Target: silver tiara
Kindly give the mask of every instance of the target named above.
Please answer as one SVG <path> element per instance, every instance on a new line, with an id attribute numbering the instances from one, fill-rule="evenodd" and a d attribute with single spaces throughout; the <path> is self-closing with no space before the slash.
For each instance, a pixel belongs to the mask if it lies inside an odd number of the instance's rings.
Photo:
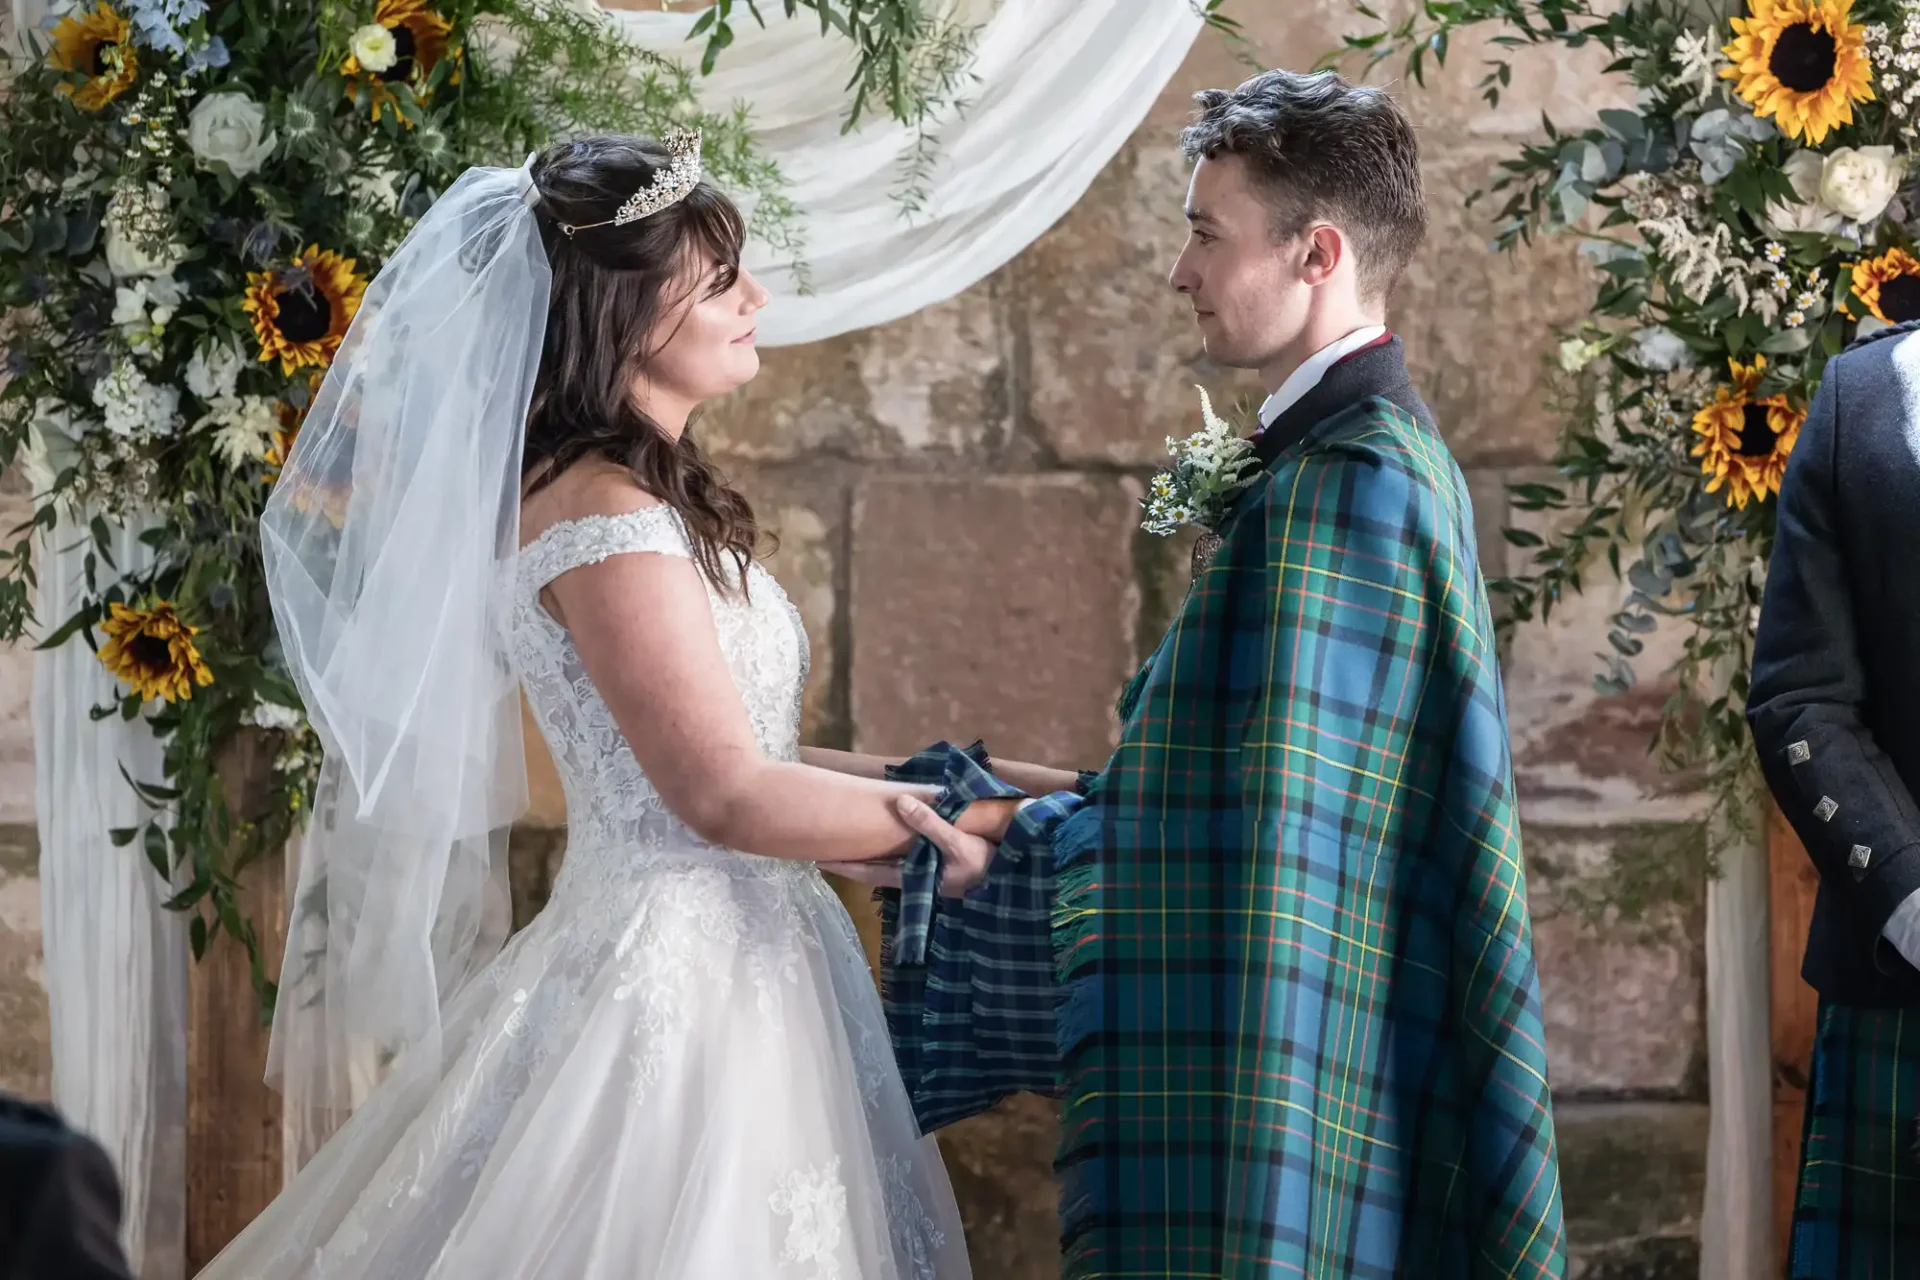
<path id="1" fill-rule="evenodd" d="M 617 209 L 614 218 L 598 223 L 577 225 L 559 224 L 559 229 L 570 238 L 580 231 L 609 225 L 623 226 L 659 212 L 681 201 L 698 185 L 702 176 L 701 152 L 702 138 L 697 131 L 674 129 L 666 132 L 661 141 L 671 160 L 667 167 L 656 170 L 650 182 L 634 194 Z"/>

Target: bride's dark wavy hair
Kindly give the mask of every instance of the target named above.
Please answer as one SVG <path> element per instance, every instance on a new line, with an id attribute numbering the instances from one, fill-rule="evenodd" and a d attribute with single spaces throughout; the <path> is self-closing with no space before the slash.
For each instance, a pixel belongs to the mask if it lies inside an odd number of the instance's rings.
<path id="1" fill-rule="evenodd" d="M 576 462 L 597 456 L 627 468 L 640 487 L 677 510 L 686 525 L 696 563 L 710 582 L 724 589 L 740 584 L 761 539 L 752 506 L 725 480 L 688 431 L 675 440 L 639 407 L 633 394 L 650 361 L 674 335 L 659 324 L 698 288 L 712 297 L 731 288 L 737 275 L 745 222 L 728 197 L 704 182 L 672 207 L 624 226 L 610 225 L 616 209 L 672 163 L 664 147 L 653 139 L 634 136 L 597 136 L 554 145 L 536 159 L 531 173 L 541 196 L 535 210 L 552 269 L 552 291 L 542 356 L 529 408 L 522 477 L 535 477 L 528 494 L 545 487 Z M 703 269 L 710 263 L 720 268 L 709 280 Z M 733 559 L 733 573 L 723 570 L 723 556 Z M 569 237 L 561 225 L 582 228 Z"/>

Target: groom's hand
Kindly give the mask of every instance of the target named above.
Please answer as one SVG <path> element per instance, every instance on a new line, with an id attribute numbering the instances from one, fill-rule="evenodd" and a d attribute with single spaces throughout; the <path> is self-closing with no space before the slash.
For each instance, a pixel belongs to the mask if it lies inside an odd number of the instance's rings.
<path id="1" fill-rule="evenodd" d="M 943 896 L 958 897 L 984 881 L 997 846 L 994 841 L 962 831 L 939 816 L 931 807 L 911 796 L 902 796 L 896 803 L 896 809 L 905 824 L 931 841 L 943 854 L 939 891 Z M 1005 822 L 998 822 L 998 829 L 1004 830 Z"/>

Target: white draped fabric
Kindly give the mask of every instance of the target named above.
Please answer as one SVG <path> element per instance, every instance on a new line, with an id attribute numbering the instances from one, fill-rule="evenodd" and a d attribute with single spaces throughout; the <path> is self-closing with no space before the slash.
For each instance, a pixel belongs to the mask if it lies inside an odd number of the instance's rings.
<path id="1" fill-rule="evenodd" d="M 140 780 L 162 781 L 162 748 L 142 721 L 90 720 L 88 708 L 118 699 L 115 684 L 85 644 L 77 642 L 35 655 L 33 717 L 45 980 L 50 1000 L 54 1103 L 70 1123 L 101 1141 L 124 1180 L 124 1243 L 143 1280 L 179 1280 L 184 1270 L 188 949 L 183 917 L 162 908 L 166 888 L 137 847 L 113 848 L 108 829 L 141 824 L 151 815 L 120 776 L 121 767 Z M 85 530 L 63 521 L 47 540 L 39 570 L 36 616 L 44 629 L 64 621 L 80 600 L 84 556 L 92 544 Z M 131 569 L 151 555 L 131 528 L 113 535 L 114 563 Z"/>
<path id="2" fill-rule="evenodd" d="M 841 134 L 853 57 L 847 46 L 822 40 L 816 22 L 772 15 L 764 31 L 748 20 L 702 92 L 717 109 L 750 102 L 763 148 L 780 162 L 803 214 L 813 292 L 801 297 L 788 270 L 751 253 L 748 262 L 776 296 L 760 327 L 765 345 L 804 343 L 891 321 L 965 290 L 1016 256 L 1069 210 L 1144 118 L 1203 26 L 1190 0 L 957 0 L 962 18 L 983 24 L 965 111 L 943 122 L 924 211 L 909 222 L 892 198 L 914 132 L 878 115 L 854 134 Z M 162 910 L 163 887 L 137 849 L 112 848 L 106 831 L 146 816 L 119 773 L 159 779 L 159 749 L 140 722 L 90 721 L 87 709 L 113 694 L 112 684 L 84 644 L 37 656 L 33 705 L 47 984 L 52 1005 L 55 1100 L 71 1121 L 104 1143 L 126 1184 L 126 1242 L 143 1280 L 175 1280 L 183 1274 L 186 1110 L 187 953 L 181 919 Z M 44 548 L 38 616 L 63 620 L 76 596 L 84 533 L 63 525 Z M 693 15 L 618 13 L 614 17 L 646 45 L 696 61 L 700 46 L 686 42 Z M 15 33 L 40 27 L 47 0 L 11 0 Z M 115 560 L 126 567 L 146 553 L 128 532 L 116 536 Z"/>
<path id="3" fill-rule="evenodd" d="M 1707 1023 L 1710 1113 L 1706 1192 L 1701 1231 L 1701 1273 L 1702 1278 L 1779 1275 L 1788 1260 L 1772 1259 L 1772 1055 L 1770 1036 L 1769 901 L 1765 813 L 1754 814 L 1752 835 L 1736 842 L 1722 855 L 1722 875 L 1708 884 L 1706 920 Z"/>
<path id="4" fill-rule="evenodd" d="M 40 855 L 44 972 L 50 1007 L 53 1100 L 68 1122 L 101 1142 L 123 1180 L 123 1244 L 142 1280 L 181 1280 L 185 1272 L 188 954 L 184 919 L 162 909 L 166 888 L 137 848 L 113 848 L 107 833 L 113 827 L 141 824 L 150 814 L 120 776 L 121 766 L 138 779 L 161 781 L 162 749 L 143 723 L 119 719 L 90 720 L 89 708 L 117 697 L 116 687 L 84 643 L 35 654 L 32 711 L 36 780 L 35 809 Z M 83 525 L 63 521 L 40 544 L 35 614 L 43 631 L 65 621 L 80 599 L 85 556 L 91 541 Z M 150 550 L 124 527 L 112 539 L 111 556 L 124 569 L 150 563 Z M 12 35 L 38 28 L 47 9 L 44 0 L 12 0 Z"/>
<path id="5" fill-rule="evenodd" d="M 1204 23 L 1190 0 L 956 0 L 956 17 L 981 28 L 973 81 L 963 93 L 967 109 L 938 128 L 939 149 L 923 212 L 908 220 L 890 197 L 915 136 L 907 126 L 877 117 L 852 136 L 842 135 L 847 82 L 858 62 L 847 43 L 822 44 L 817 19 L 802 11 L 791 19 L 769 13 L 765 30 L 737 12 L 735 42 L 701 86 L 702 99 L 717 112 L 735 101 L 750 101 L 764 150 L 779 161 L 804 218 L 812 292 L 801 296 L 790 271 L 762 252 L 748 254 L 747 265 L 775 297 L 759 320 L 762 346 L 811 342 L 896 319 L 956 295 L 1011 260 L 1066 214 L 1137 128 L 1181 63 Z M 634 39 L 653 50 L 695 61 L 702 46 L 686 39 L 699 14 L 618 12 L 614 16 Z"/>

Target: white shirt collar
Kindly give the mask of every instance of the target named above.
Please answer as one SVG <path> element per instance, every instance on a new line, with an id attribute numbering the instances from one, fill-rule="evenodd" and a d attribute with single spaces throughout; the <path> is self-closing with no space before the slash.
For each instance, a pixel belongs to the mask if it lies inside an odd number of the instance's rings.
<path id="1" fill-rule="evenodd" d="M 1263 404 L 1259 414 L 1262 427 L 1270 426 L 1288 409 L 1297 403 L 1320 382 L 1331 367 L 1347 355 L 1379 339 L 1388 332 L 1384 325 L 1373 325 L 1358 329 L 1320 349 L 1303 362 Z"/>

